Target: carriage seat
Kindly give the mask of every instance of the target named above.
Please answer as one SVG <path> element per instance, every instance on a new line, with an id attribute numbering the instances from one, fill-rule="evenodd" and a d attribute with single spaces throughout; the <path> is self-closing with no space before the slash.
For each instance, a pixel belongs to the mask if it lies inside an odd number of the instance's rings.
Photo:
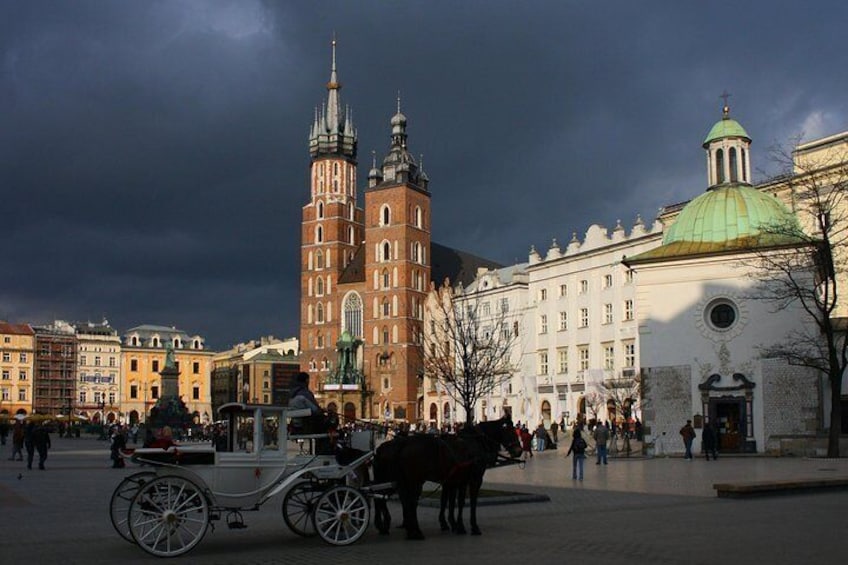
<path id="1" fill-rule="evenodd" d="M 134 450 L 125 450 L 132 451 L 131 457 L 133 462 L 140 463 L 167 464 L 180 466 L 203 465 L 210 465 L 214 464 L 215 458 L 215 449 L 211 446 L 182 446 L 174 445 L 165 449 L 159 448 L 138 448 Z"/>

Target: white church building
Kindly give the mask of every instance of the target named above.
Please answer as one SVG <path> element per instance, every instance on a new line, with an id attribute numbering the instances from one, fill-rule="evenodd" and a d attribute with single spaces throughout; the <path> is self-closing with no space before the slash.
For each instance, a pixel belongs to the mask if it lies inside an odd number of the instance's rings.
<path id="1" fill-rule="evenodd" d="M 554 241 L 544 254 L 531 248 L 527 262 L 496 270 L 480 270 L 475 281 L 465 287 L 458 300 L 510 301 L 521 329 L 512 354 L 514 373 L 504 385 L 477 404 L 474 420 L 490 419 L 506 412 L 532 427 L 565 419 L 568 423 L 587 418 L 587 395 L 603 390 L 603 381 L 632 378 L 641 380 L 641 397 L 634 405 L 634 415 L 641 419 L 647 442 L 665 454 L 684 451 L 678 430 L 689 419 L 698 432 L 707 418 L 718 428 L 720 449 L 725 452 L 803 452 L 801 445 L 828 426 L 823 376 L 776 359 L 763 358 L 760 347 L 783 340 L 792 328 L 801 328 L 810 321 L 797 304 L 781 309 L 758 297 L 756 270 L 751 259 L 771 248 L 792 248 L 798 243 L 763 233 L 766 226 L 798 222 L 787 203 L 787 193 L 775 182 L 752 186 L 749 136 L 726 108 L 703 142 L 707 160 L 706 191 L 683 206 L 666 209 L 650 227 L 638 220 L 629 233 L 620 223 L 611 231 L 593 224 L 580 241 L 575 233 L 563 249 Z M 439 424 L 445 409 L 453 410 L 452 418 L 464 419 L 442 389 L 438 408 L 430 411 Z M 829 149 L 848 146 L 848 132 L 827 138 Z M 601 407 L 600 420 L 621 417 Z M 812 150 L 822 144 L 810 142 L 800 148 Z M 425 380 L 425 389 L 438 388 Z"/>

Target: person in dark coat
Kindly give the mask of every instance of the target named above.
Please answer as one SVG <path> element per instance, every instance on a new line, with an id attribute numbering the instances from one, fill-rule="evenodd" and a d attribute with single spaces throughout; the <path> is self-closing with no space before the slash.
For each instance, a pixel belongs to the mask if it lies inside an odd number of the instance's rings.
<path id="1" fill-rule="evenodd" d="M 13 426 L 12 437 L 13 448 L 12 455 L 8 460 L 14 460 L 23 461 L 23 450 L 25 433 L 23 424 L 20 420 L 16 420 Z"/>
<path id="2" fill-rule="evenodd" d="M 33 440 L 33 436 L 35 429 L 35 423 L 31 421 L 24 426 L 24 443 L 27 453 L 27 469 L 31 470 L 35 451 L 35 446 Z"/>
<path id="3" fill-rule="evenodd" d="M 314 395 L 308 386 L 309 382 L 309 377 L 308 373 L 302 372 L 295 377 L 295 382 L 290 394 L 289 407 L 295 409 L 309 409 L 311 413 L 310 417 L 302 418 L 294 418 L 292 422 L 294 434 L 304 434 L 325 433 L 328 429 L 328 423 L 324 411 L 320 408 Z"/>
<path id="4" fill-rule="evenodd" d="M 39 461 L 38 468 L 41 470 L 45 470 L 45 462 L 47 458 L 48 449 L 52 446 L 47 428 L 43 424 L 36 427 L 32 432 L 32 443 L 39 456 Z M 31 468 L 31 463 L 32 457 L 31 452 L 29 452 L 28 468 Z"/>
<path id="5" fill-rule="evenodd" d="M 584 467 L 584 462 L 586 458 L 585 451 L 587 447 L 587 444 L 581 433 L 580 428 L 574 430 L 572 441 L 566 456 L 573 454 L 572 469 L 572 479 L 583 481 Z"/>
<path id="6" fill-rule="evenodd" d="M 126 437 L 124 434 L 122 429 L 118 426 L 114 426 L 112 432 L 110 439 L 111 441 L 110 449 L 112 462 L 113 460 L 112 468 L 123 468 L 125 465 L 124 460 L 121 454 L 121 450 L 126 448 Z"/>
<path id="7" fill-rule="evenodd" d="M 715 429 L 710 421 L 707 420 L 702 431 L 702 447 L 707 461 L 711 460 L 709 459 L 712 454 L 713 460 L 717 460 L 717 435 Z"/>

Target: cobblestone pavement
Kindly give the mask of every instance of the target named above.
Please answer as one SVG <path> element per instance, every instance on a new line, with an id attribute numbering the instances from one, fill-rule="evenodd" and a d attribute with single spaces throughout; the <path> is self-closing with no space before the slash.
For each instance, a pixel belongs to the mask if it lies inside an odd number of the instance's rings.
<path id="1" fill-rule="evenodd" d="M 606 467 L 588 459 L 584 482 L 570 480 L 570 462 L 561 450 L 538 454 L 524 467 L 498 468 L 487 473 L 487 486 L 548 494 L 551 502 L 480 507 L 479 516 L 483 537 L 444 535 L 438 529 L 435 509 L 421 508 L 419 515 L 427 540 L 409 543 L 398 530 L 386 537 L 370 529 L 360 541 L 349 547 L 330 547 L 316 538 L 303 539 L 288 531 L 281 517 L 281 496 L 270 501 L 257 512 L 244 513 L 248 530 L 229 530 L 218 522 L 194 550 L 176 560 L 181 563 L 227 564 L 372 563 L 428 563 L 447 558 L 459 563 L 532 563 L 579 562 L 602 564 L 691 564 L 738 563 L 754 559 L 774 565 L 816 562 L 822 564 L 841 562 L 846 550 L 848 491 L 739 500 L 716 499 L 711 484 L 728 481 L 848 476 L 848 460 L 729 457 L 706 463 L 702 458 L 691 463 L 678 458 L 611 460 Z M 157 560 L 120 538 L 113 530 L 107 513 L 111 493 L 122 477 L 139 469 L 111 470 L 106 443 L 91 439 L 54 439 L 46 471 L 27 471 L 23 463 L 8 461 L 9 444 L 0 450 L 0 509 L 4 518 L 0 536 L 0 563 L 36 562 L 42 564 L 149 563 Z M 393 518 L 399 522 L 399 508 L 392 502 Z"/>

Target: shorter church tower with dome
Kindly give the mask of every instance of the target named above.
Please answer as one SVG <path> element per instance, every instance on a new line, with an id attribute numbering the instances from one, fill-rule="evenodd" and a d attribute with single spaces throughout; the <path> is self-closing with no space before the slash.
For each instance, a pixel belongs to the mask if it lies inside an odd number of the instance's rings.
<path id="1" fill-rule="evenodd" d="M 818 426 L 819 396 L 818 376 L 808 369 L 790 366 L 783 360 L 763 358 L 760 353 L 763 347 L 783 340 L 794 329 L 801 329 L 808 319 L 796 303 L 780 308 L 764 299 L 755 259 L 771 250 L 800 246 L 800 228 L 796 217 L 777 197 L 751 186 L 750 138 L 725 105 L 721 119 L 713 126 L 703 143 L 707 159 L 707 190 L 686 204 L 664 236 L 662 245 L 624 261 L 635 271 L 639 289 L 636 306 L 644 393 L 643 416 L 649 441 L 656 438 L 655 448 L 675 453 L 683 448 L 677 431 L 690 418 L 698 428 L 708 419 L 718 431 L 721 452 L 765 452 L 779 449 L 780 438 L 813 434 Z"/>

